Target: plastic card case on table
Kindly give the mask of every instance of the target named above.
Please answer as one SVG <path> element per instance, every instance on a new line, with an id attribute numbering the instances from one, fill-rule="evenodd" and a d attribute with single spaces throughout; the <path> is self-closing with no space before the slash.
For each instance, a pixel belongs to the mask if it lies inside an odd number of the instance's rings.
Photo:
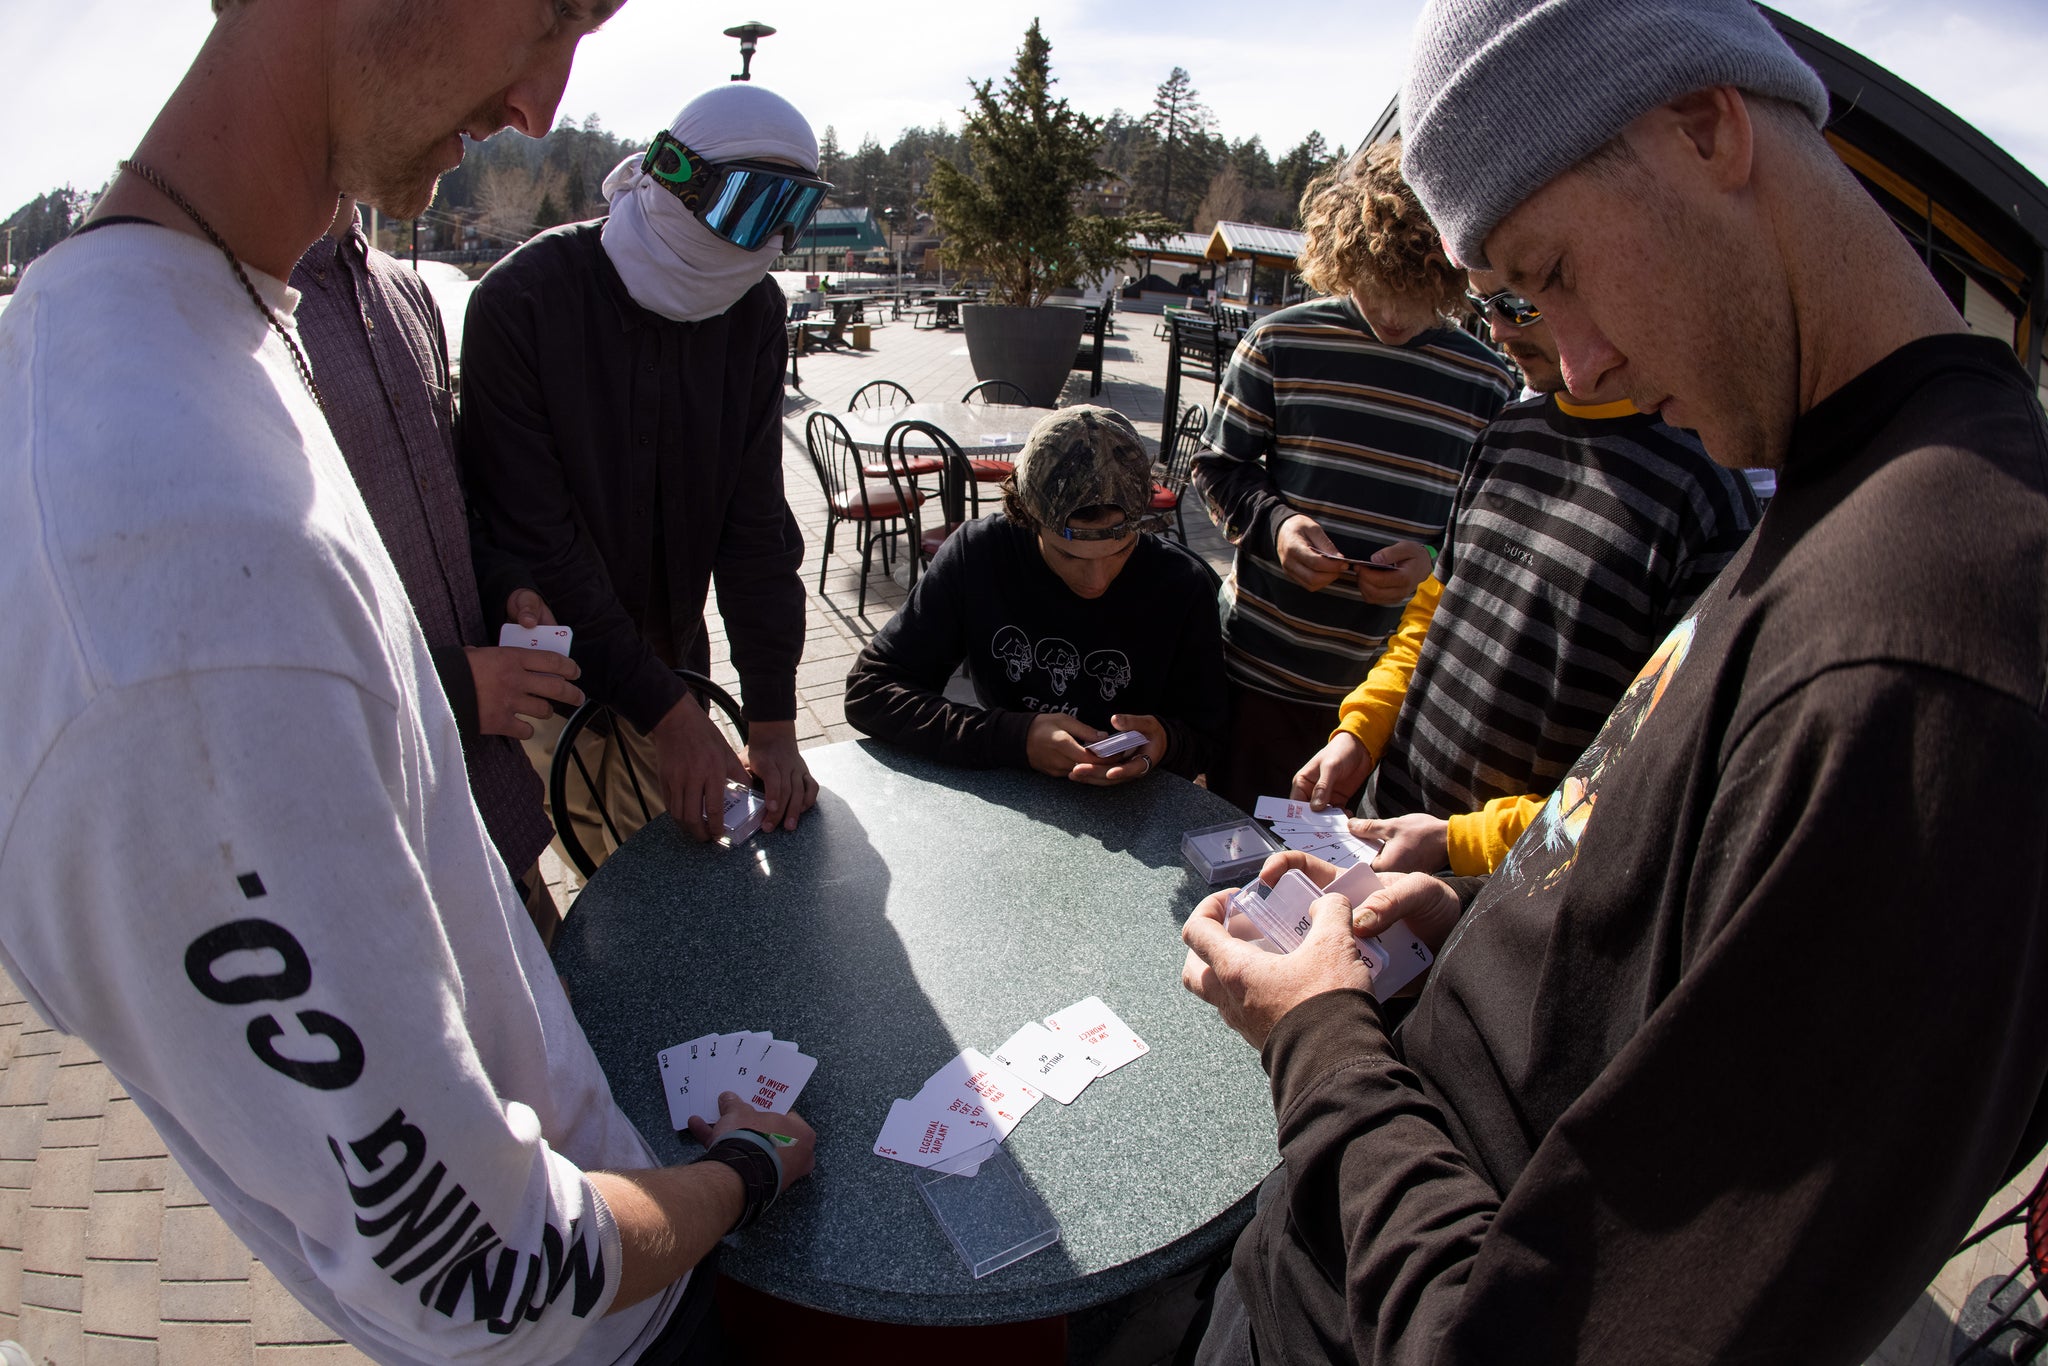
<path id="1" fill-rule="evenodd" d="M 961 1259 L 977 1280 L 1059 1241 L 1060 1231 L 1056 1220 L 1000 1141 L 992 1140 L 953 1159 L 928 1168 L 914 1169 L 913 1176 L 920 1194 Z"/>
<path id="2" fill-rule="evenodd" d="M 1183 858 L 1192 869 L 1210 885 L 1235 882 L 1256 874 L 1268 856 L 1284 847 L 1263 827 L 1247 816 L 1231 822 L 1184 832 L 1182 843 Z"/>

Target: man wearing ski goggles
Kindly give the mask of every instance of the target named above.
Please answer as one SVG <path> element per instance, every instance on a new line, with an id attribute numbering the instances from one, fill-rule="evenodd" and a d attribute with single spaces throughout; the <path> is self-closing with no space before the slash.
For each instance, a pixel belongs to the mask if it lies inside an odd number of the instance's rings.
<path id="1" fill-rule="evenodd" d="M 673 195 L 713 233 L 744 250 L 756 250 L 779 231 L 784 252 L 794 250 L 798 236 L 810 222 L 826 194 L 833 188 L 828 182 L 781 165 L 756 161 L 709 162 L 665 129 L 656 135 L 640 169 Z"/>

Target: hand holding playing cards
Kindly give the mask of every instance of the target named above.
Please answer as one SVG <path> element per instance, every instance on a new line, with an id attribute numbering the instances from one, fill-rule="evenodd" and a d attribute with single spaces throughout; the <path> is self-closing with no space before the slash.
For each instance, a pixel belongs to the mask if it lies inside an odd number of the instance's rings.
<path id="1" fill-rule="evenodd" d="M 1352 911 L 1353 932 L 1359 936 L 1377 935 L 1396 922 L 1403 924 L 1434 953 L 1442 948 L 1464 911 L 1454 890 L 1438 879 L 1419 872 L 1381 872 L 1382 888 L 1362 898 Z M 1398 994 L 1405 995 L 1420 990 L 1420 978 Z"/>
<path id="2" fill-rule="evenodd" d="M 559 624 L 539 593 L 533 589 L 523 588 L 513 591 L 508 597 L 505 615 L 507 621 L 517 623 L 524 629 L 530 630 L 541 625 L 555 625 Z"/>
<path id="3" fill-rule="evenodd" d="M 1420 584 L 1430 576 L 1435 564 L 1426 547 L 1413 541 L 1400 541 L 1376 551 L 1371 557 L 1375 562 L 1393 567 L 1389 569 L 1358 568 L 1354 570 L 1361 596 L 1366 602 L 1378 605 L 1405 604 Z"/>
<path id="4" fill-rule="evenodd" d="M 1307 800 L 1315 811 L 1346 801 L 1358 794 L 1374 765 L 1373 756 L 1363 743 L 1348 732 L 1340 731 L 1294 775 L 1290 796 L 1294 800 Z"/>
<path id="5" fill-rule="evenodd" d="M 1084 761 L 1070 769 L 1067 775 L 1072 780 L 1093 785 L 1115 785 L 1147 776 L 1156 769 L 1167 751 L 1167 735 L 1162 723 L 1153 716 L 1114 714 L 1110 722 L 1117 732 L 1135 731 L 1147 738 L 1144 745 L 1107 760 L 1084 753 Z"/>
<path id="6" fill-rule="evenodd" d="M 748 769 L 761 779 L 766 810 L 761 827 L 769 830 L 780 824 L 784 830 L 795 830 L 801 815 L 815 805 L 819 787 L 799 753 L 794 722 L 755 722 L 751 724 L 745 762 Z"/>
<path id="7" fill-rule="evenodd" d="M 1054 712 L 1037 714 L 1033 717 L 1027 736 L 1026 757 L 1031 768 L 1051 776 L 1064 778 L 1072 775 L 1077 766 L 1096 762 L 1084 747 L 1103 738 L 1103 733 L 1071 716 Z"/>
<path id="8" fill-rule="evenodd" d="M 1182 985 L 1217 1009 L 1223 1020 L 1255 1048 L 1261 1048 L 1277 1021 L 1302 1002 L 1335 989 L 1369 990 L 1372 976 L 1354 937 L 1351 905 L 1340 895 L 1323 896 L 1313 903 L 1314 923 L 1293 953 L 1275 953 L 1233 935 L 1225 924 L 1225 907 L 1232 893 L 1224 892 L 1207 897 L 1185 923 L 1182 937 L 1189 949 L 1182 972 Z"/>
<path id="9" fill-rule="evenodd" d="M 735 1130 L 748 1129 L 771 1135 L 780 1135 L 794 1141 L 778 1144 L 782 1175 L 781 1191 L 785 1191 L 812 1171 L 815 1157 L 815 1133 L 805 1120 L 795 1113 L 774 1114 L 755 1109 L 734 1092 L 722 1092 L 719 1097 L 719 1118 L 715 1126 L 700 1118 L 692 1119 L 688 1126 L 691 1136 L 706 1148 Z"/>
<path id="10" fill-rule="evenodd" d="M 1296 514 L 1283 523 L 1276 537 L 1276 555 L 1288 579 L 1311 591 L 1318 591 L 1348 573 L 1364 574 L 1373 571 L 1351 570 L 1335 557 L 1339 552 L 1327 533 L 1314 519 L 1304 514 Z"/>
<path id="11" fill-rule="evenodd" d="M 501 647 L 467 647 L 466 654 L 476 691 L 480 732 L 523 740 L 534 735 L 534 727 L 521 717 L 544 718 L 550 713 L 552 703 L 558 701 L 571 706 L 581 705 L 585 695 L 569 681 L 580 676 L 580 667 L 569 658 L 547 650 Z"/>
<path id="12" fill-rule="evenodd" d="M 1398 870 L 1433 873 L 1448 867 L 1447 840 L 1448 821 L 1420 812 L 1387 819 L 1350 821 L 1353 837 L 1379 842 L 1383 847 L 1374 861 L 1374 868 L 1381 871 Z"/>
<path id="13" fill-rule="evenodd" d="M 707 842 L 721 838 L 726 781 L 748 784 L 749 773 L 695 698 L 687 693 L 666 714 L 651 735 L 655 743 L 663 801 L 678 823 L 697 840 Z"/>

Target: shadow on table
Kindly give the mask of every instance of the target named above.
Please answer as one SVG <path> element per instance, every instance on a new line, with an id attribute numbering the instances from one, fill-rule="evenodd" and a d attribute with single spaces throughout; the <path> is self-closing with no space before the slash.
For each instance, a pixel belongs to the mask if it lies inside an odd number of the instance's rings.
<path id="1" fill-rule="evenodd" d="M 995 782 L 992 789 L 981 793 L 985 800 L 1001 800 L 1028 819 L 1128 856 L 1151 870 L 1175 869 L 1181 874 L 1171 893 L 1143 909 L 1160 912 L 1164 925 L 1175 934 L 1202 898 L 1218 889 L 1207 884 L 1186 866 L 1180 851 L 1180 839 L 1186 830 L 1243 817 L 1235 807 L 1172 774 L 1162 774 L 1117 788 L 1097 788 L 1025 770 L 1007 770 Z M 877 764 L 921 782 L 965 791 L 964 770 L 923 758 L 875 739 L 853 741 Z M 990 774 L 976 774 L 977 785 L 991 789 Z"/>
<path id="2" fill-rule="evenodd" d="M 796 1043 L 820 1064 L 795 1107 L 818 1131 L 817 1169 L 753 1229 L 723 1249 L 722 1271 L 761 1291 L 837 1313 L 898 1320 L 918 1314 L 887 1309 L 893 1297 L 980 1292 L 913 1187 L 913 1169 L 872 1153 L 894 1098 L 914 1096 L 927 1076 L 976 1039 L 958 1040 L 927 997 L 888 911 L 892 875 L 851 806 L 828 787 L 795 833 L 759 835 L 736 850 L 698 845 L 667 818 L 652 823 L 612 857 L 583 892 L 555 944 L 555 962 L 570 982 L 573 1004 L 622 1108 L 664 1163 L 690 1160 L 702 1150 L 672 1129 L 657 1062 L 659 1051 L 707 1033 L 764 1030 Z M 1038 1285 L 1079 1274 L 1059 1244 L 1031 1256 L 1028 1281 Z"/>

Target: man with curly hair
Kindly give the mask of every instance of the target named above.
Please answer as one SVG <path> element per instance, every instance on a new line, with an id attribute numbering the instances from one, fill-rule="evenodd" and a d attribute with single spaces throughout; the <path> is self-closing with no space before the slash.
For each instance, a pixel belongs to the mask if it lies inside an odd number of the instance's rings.
<path id="1" fill-rule="evenodd" d="M 1223 596 L 1222 627 L 1232 702 L 1230 735 L 1211 780 L 1214 790 L 1247 810 L 1259 795 L 1287 793 L 1300 755 L 1318 750 L 1338 722 L 1338 703 L 1368 672 L 1400 622 L 1403 604 L 1429 574 L 1473 440 L 1515 392 L 1505 362 L 1445 319 L 1460 306 L 1466 275 L 1450 262 L 1429 219 L 1401 177 L 1399 142 L 1367 147 L 1339 169 L 1312 182 L 1301 204 L 1308 241 L 1301 260 L 1303 279 L 1329 296 L 1271 314 L 1246 334 L 1228 368 L 1192 481 L 1238 553 Z"/>

